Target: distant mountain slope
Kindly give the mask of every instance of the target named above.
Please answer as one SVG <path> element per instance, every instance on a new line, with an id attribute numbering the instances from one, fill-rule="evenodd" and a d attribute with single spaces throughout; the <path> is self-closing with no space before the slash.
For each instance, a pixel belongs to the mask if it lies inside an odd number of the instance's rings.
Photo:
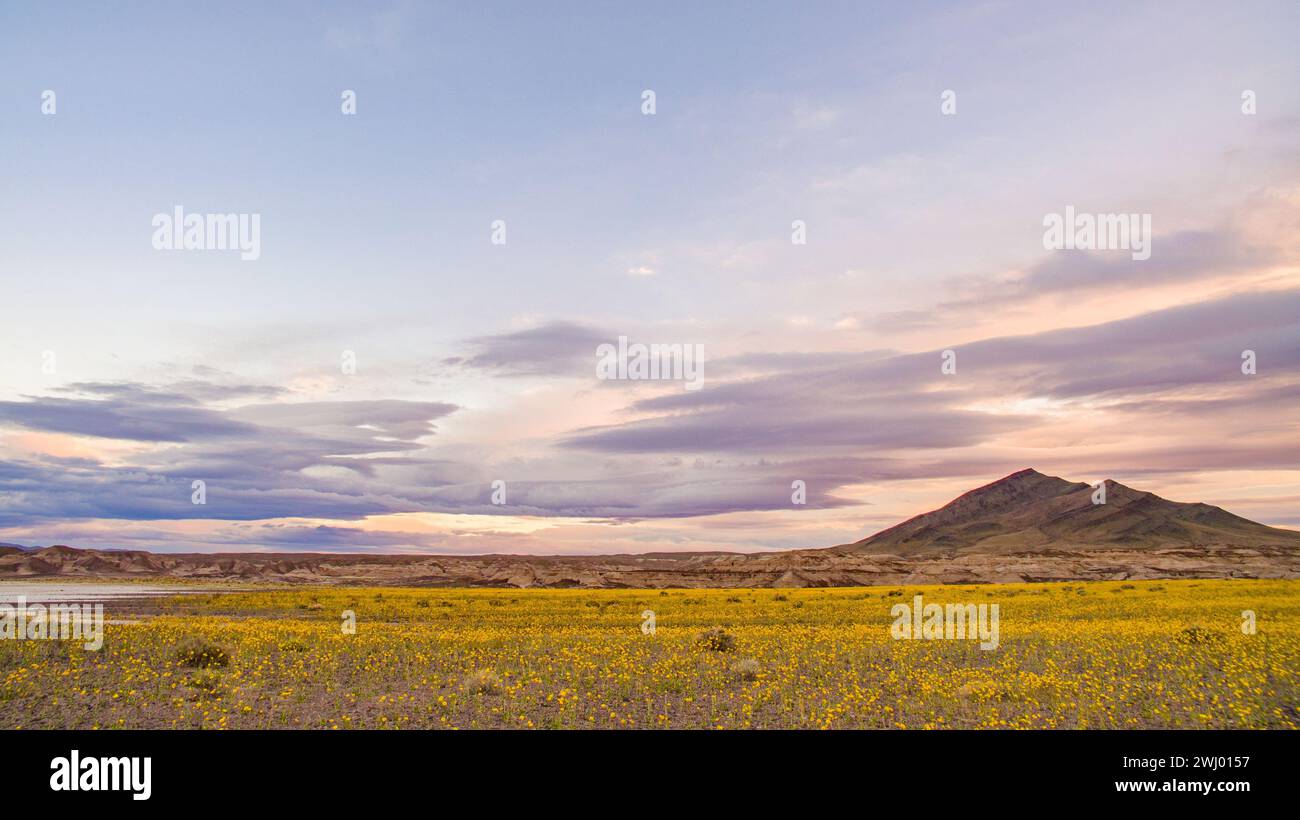
<path id="1" fill-rule="evenodd" d="M 1025 469 L 973 490 L 938 509 L 913 518 L 854 543 L 838 547 L 836 551 L 894 555 L 1040 552 L 1045 550 L 1156 549 L 1217 546 L 1250 547 L 1300 547 L 1300 532 L 1267 527 L 1208 504 L 1175 502 L 1107 480 L 1105 504 L 1093 504 L 1094 487 Z"/>

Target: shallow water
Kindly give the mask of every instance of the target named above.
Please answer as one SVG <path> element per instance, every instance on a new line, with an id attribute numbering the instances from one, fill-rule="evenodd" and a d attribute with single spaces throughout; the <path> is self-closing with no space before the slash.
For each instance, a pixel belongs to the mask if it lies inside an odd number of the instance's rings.
<path id="1" fill-rule="evenodd" d="M 192 594 L 212 594 L 233 591 L 228 589 L 204 588 L 200 587 L 113 583 L 79 583 L 73 584 L 0 581 L 0 603 L 16 603 L 19 597 L 24 597 L 27 603 L 91 602 Z"/>

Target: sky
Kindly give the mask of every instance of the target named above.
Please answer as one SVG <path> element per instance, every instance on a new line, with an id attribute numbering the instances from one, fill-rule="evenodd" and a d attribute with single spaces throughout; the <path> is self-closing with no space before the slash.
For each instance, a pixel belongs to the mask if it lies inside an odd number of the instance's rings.
<path id="1" fill-rule="evenodd" d="M 1179 501 L 1204 501 L 1271 525 L 1300 529 L 1300 6 L 1293 3 L 662 3 L 199 3 L 37 4 L 0 1 L 0 542 L 179 551 L 298 551 L 580 554 L 819 547 L 854 541 L 1024 466 L 1090 484 L 1107 478 Z M 1150 259 L 1116 247 L 1048 248 L 1044 224 L 1067 211 L 1147 217 Z M 255 260 L 232 248 L 160 249 L 156 218 L 182 213 L 255 215 L 259 230 Z M 600 378 L 598 350 L 619 340 L 704 351 L 699 380 Z"/>

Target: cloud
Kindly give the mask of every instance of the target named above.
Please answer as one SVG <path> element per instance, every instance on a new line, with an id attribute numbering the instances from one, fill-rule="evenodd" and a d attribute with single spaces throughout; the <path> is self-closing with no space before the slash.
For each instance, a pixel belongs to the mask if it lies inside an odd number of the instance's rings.
<path id="1" fill-rule="evenodd" d="M 1104 251 L 1060 251 L 1052 253 L 1020 275 L 999 282 L 981 282 L 972 297 L 947 303 L 942 307 L 972 309 L 1048 295 L 1060 295 L 1083 291 L 1109 291 L 1238 274 L 1260 269 L 1276 262 L 1279 254 L 1273 249 L 1251 245 L 1236 231 L 1227 228 L 1214 231 L 1187 231 L 1153 237 L 1151 258 L 1140 262 L 1131 259 L 1127 253 Z"/>
<path id="2" fill-rule="evenodd" d="M 443 402 L 417 402 L 397 400 L 363 400 L 358 401 L 312 402 L 249 405 L 230 412 L 230 416 L 262 425 L 295 428 L 325 428 L 343 436 L 364 429 L 363 441 L 374 443 L 386 438 L 401 442 L 410 442 L 435 432 L 433 420 L 449 415 L 457 409 L 456 405 Z"/>
<path id="3" fill-rule="evenodd" d="M 178 443 L 254 432 L 252 427 L 229 419 L 222 412 L 196 407 L 180 406 L 172 396 L 161 397 L 159 404 L 145 404 L 136 400 L 120 398 L 89 400 L 46 398 L 18 402 L 8 401 L 0 402 L 0 423 L 10 423 L 33 430 L 115 439 L 149 442 L 169 442 Z"/>
<path id="4" fill-rule="evenodd" d="M 863 406 L 834 415 L 811 408 L 778 407 L 770 403 L 736 404 L 719 409 L 657 418 L 583 431 L 565 441 L 565 446 L 611 453 L 679 453 L 683 452 L 782 453 L 839 448 L 858 450 L 971 446 L 996 434 L 1008 432 L 1032 424 L 1029 418 L 964 412 L 949 407 L 933 412 L 902 406 Z"/>
<path id="5" fill-rule="evenodd" d="M 127 456 L 125 465 L 39 455 L 11 459 L 0 473 L 0 521 L 33 517 L 178 518 L 207 517 L 245 519 L 299 515 L 346 518 L 415 508 L 431 487 L 464 479 L 464 473 L 439 460 L 391 455 L 422 450 L 419 440 L 435 432 L 434 422 L 458 409 L 447 402 L 367 401 L 252 403 L 225 410 L 203 406 L 201 402 L 268 394 L 256 387 L 227 388 L 186 382 L 159 387 L 130 383 L 80 383 L 59 391 L 88 394 L 96 398 L 33 397 L 21 402 L 0 402 L 0 423 L 33 430 L 157 445 Z M 191 481 L 208 483 L 208 505 L 190 503 Z M 405 488 L 388 483 L 388 471 L 421 483 Z"/>
<path id="6" fill-rule="evenodd" d="M 449 360 L 445 363 L 473 368 L 504 376 L 566 376 L 585 377 L 594 373 L 596 346 L 614 340 L 616 335 L 596 328 L 568 321 L 554 321 L 534 328 L 505 334 L 476 337 L 468 341 L 474 353 Z"/>
<path id="7" fill-rule="evenodd" d="M 1026 270 L 993 277 L 966 276 L 949 281 L 940 291 L 954 296 L 924 311 L 898 311 L 871 318 L 854 317 L 884 331 L 943 326 L 973 316 L 984 316 L 1047 298 L 1061 299 L 1085 297 L 1221 278 L 1260 274 L 1289 257 L 1281 246 L 1261 244 L 1231 224 L 1213 230 L 1187 231 L 1158 235 L 1152 239 L 1152 256 L 1146 261 L 1134 261 L 1128 252 L 1075 250 L 1051 252 Z"/>
<path id="8" fill-rule="evenodd" d="M 288 392 L 284 387 L 253 384 L 224 384 L 202 379 L 186 379 L 169 383 L 163 387 L 136 382 L 75 382 L 62 387 L 55 388 L 55 392 L 72 394 L 91 395 L 124 400 L 143 400 L 155 403 L 197 404 L 203 402 L 256 398 L 271 399 L 284 395 Z"/>
<path id="9" fill-rule="evenodd" d="M 1125 407 L 1187 409 L 1187 389 L 1212 386 L 1235 395 L 1238 403 L 1265 401 L 1279 389 L 1276 379 L 1300 375 L 1300 290 L 1238 295 L 1092 326 L 974 342 L 957 348 L 958 373 L 948 377 L 940 371 L 940 350 L 920 354 L 872 355 L 855 362 L 839 356 L 770 358 L 768 363 L 789 367 L 752 378 L 716 384 L 697 392 L 672 392 L 635 402 L 630 409 L 639 418 L 621 423 L 579 430 L 561 442 L 564 447 L 607 453 L 820 453 L 970 447 L 1043 424 L 1045 420 L 1023 412 L 973 410 L 991 402 L 1053 400 L 1083 403 L 1092 400 L 1126 401 Z M 1240 373 L 1241 351 L 1249 349 L 1268 362 L 1274 382 L 1250 381 Z M 1216 412 L 1211 405 L 1196 405 L 1202 415 Z"/>

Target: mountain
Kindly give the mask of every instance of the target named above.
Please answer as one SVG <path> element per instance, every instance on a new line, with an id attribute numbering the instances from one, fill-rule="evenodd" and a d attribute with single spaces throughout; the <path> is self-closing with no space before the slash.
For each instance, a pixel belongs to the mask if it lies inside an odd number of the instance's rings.
<path id="1" fill-rule="evenodd" d="M 59 578 L 176 578 L 204 582 L 434 586 L 438 587 L 729 588 L 844 586 L 1186 578 L 1300 578 L 1300 533 L 1261 525 L 1207 504 L 1178 503 L 1107 480 L 1105 504 L 1093 504 L 1093 487 L 1026 469 L 971 491 L 939 509 L 917 516 L 855 543 L 829 548 L 748 554 L 713 552 L 594 556 L 478 555 L 474 556 L 290 553 L 161 554 L 144 551 L 85 550 L 59 545 L 22 551 L 0 549 L 0 579 Z"/>
<path id="2" fill-rule="evenodd" d="M 1025 469 L 968 492 L 939 509 L 924 513 L 852 544 L 834 548 L 838 551 L 908 556 L 932 554 L 1012 553 L 1091 550 L 1140 550 L 1219 547 L 1261 547 L 1300 548 L 1300 532 L 1274 528 L 1242 518 L 1210 504 L 1174 502 L 1107 479 L 1104 503 L 1094 503 L 1095 487 Z"/>

